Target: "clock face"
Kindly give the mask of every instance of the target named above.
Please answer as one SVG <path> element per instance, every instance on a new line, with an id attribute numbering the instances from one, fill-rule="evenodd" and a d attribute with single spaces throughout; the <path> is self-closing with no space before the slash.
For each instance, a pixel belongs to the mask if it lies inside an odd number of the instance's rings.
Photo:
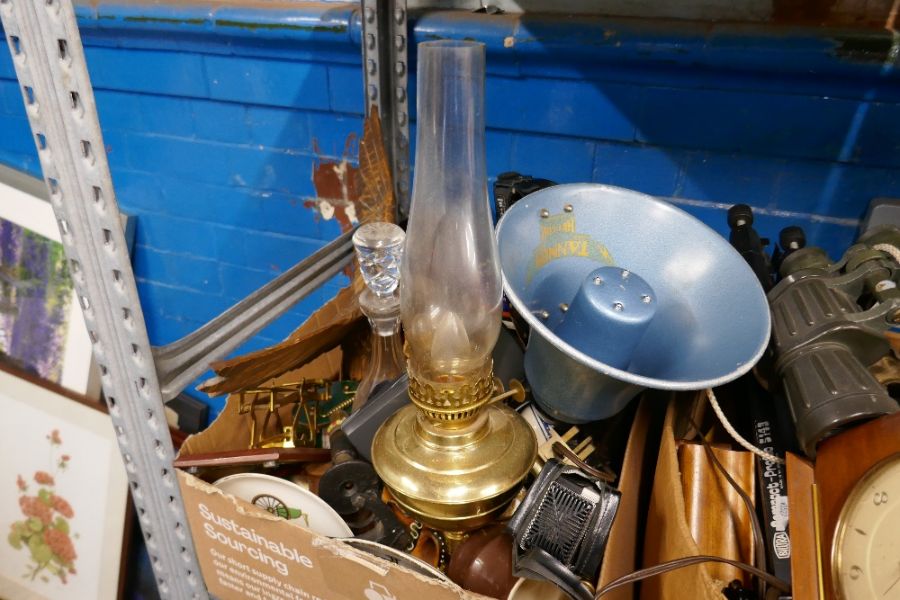
<path id="1" fill-rule="evenodd" d="M 867 598 L 883 600 L 900 600 L 900 454 L 895 454 L 875 466 L 862 478 L 858 481 L 843 507 L 836 530 L 832 556 L 832 568 L 835 590 L 838 597 L 848 600 Z"/>

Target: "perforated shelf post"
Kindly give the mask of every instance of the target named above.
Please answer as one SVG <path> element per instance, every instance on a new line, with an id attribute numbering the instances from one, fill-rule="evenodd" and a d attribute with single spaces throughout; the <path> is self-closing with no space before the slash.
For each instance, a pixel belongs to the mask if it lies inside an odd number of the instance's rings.
<path id="1" fill-rule="evenodd" d="M 71 274 L 101 372 L 102 385 L 123 458 L 139 520 L 161 596 L 175 598 L 206 598 L 207 594 L 199 569 L 172 464 L 173 454 L 157 376 L 120 219 L 73 7 L 70 0 L 0 0 L 0 14 L 12 57 Z"/>

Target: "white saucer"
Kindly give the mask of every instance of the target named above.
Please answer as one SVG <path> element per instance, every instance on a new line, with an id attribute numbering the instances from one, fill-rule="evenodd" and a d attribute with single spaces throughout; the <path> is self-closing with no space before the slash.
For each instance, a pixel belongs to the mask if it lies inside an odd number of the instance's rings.
<path id="1" fill-rule="evenodd" d="M 353 536 L 352 531 L 338 514 L 326 503 L 316 495 L 287 480 L 263 474 L 245 473 L 232 475 L 220 479 L 213 484 L 225 492 L 279 516 L 293 520 L 303 527 L 321 535 L 336 538 L 348 538 Z"/>
<path id="2" fill-rule="evenodd" d="M 413 556 L 389 546 L 372 541 L 358 538 L 344 540 L 344 543 L 355 548 L 392 563 L 397 564 L 425 576 L 434 578 L 448 582 L 450 581 L 449 577 L 433 566 Z"/>

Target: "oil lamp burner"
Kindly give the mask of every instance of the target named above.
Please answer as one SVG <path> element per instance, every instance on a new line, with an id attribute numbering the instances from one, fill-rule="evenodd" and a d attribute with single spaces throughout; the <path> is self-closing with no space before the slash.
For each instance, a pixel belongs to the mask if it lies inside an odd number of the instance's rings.
<path id="1" fill-rule="evenodd" d="M 491 355 L 500 331 L 502 287 L 497 248 L 488 207 L 484 141 L 484 46 L 473 42 L 443 41 L 418 44 L 418 130 L 413 193 L 400 279 L 401 319 L 405 330 L 410 404 L 385 421 L 372 442 L 372 465 L 396 500 L 419 520 L 456 538 L 495 519 L 512 499 L 536 458 L 536 443 L 533 432 L 520 415 L 499 402 L 491 403 L 495 389 Z"/>

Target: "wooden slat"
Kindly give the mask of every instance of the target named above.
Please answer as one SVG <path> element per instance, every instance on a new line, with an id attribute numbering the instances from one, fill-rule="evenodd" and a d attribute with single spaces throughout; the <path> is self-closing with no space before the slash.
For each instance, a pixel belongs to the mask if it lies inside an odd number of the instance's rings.
<path id="1" fill-rule="evenodd" d="M 786 460 L 788 503 L 791 543 L 791 567 L 793 596 L 794 600 L 817 600 L 819 596 L 818 575 L 816 559 L 815 524 L 814 517 L 812 488 L 815 482 L 813 466 L 810 462 L 792 453 L 787 453 Z"/>

